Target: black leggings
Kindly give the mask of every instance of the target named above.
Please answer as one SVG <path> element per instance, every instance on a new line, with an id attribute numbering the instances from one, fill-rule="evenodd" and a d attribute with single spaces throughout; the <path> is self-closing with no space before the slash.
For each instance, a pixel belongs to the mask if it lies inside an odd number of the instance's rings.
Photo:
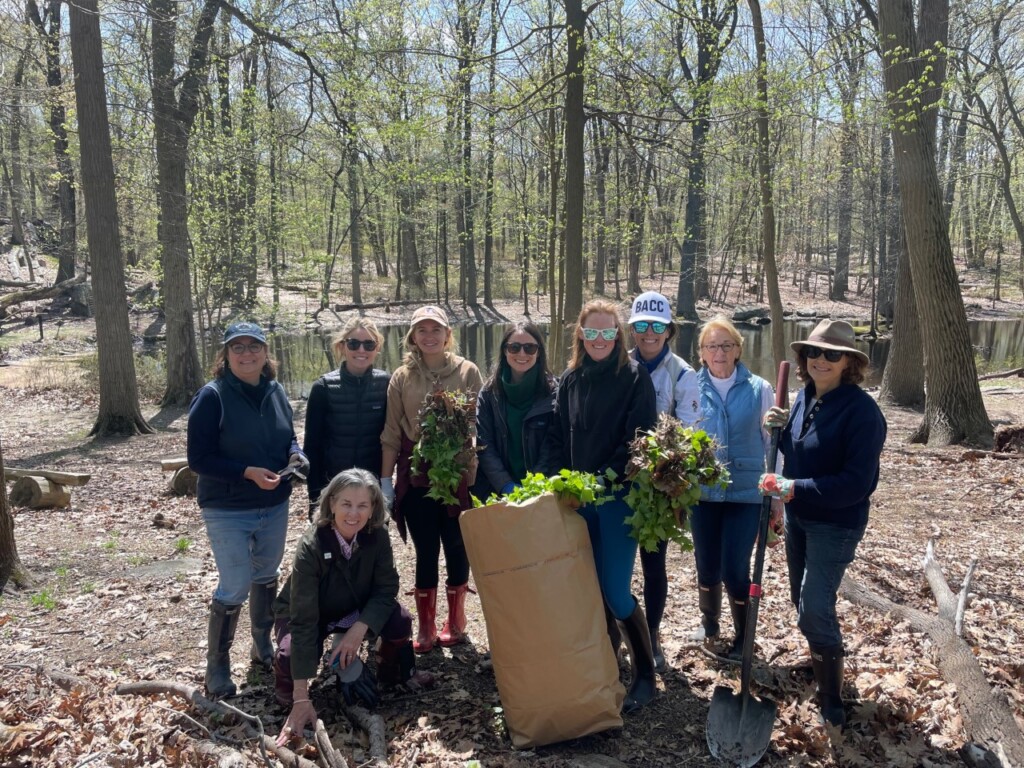
<path id="1" fill-rule="evenodd" d="M 439 580 L 439 561 L 440 551 L 443 545 L 448 576 L 446 583 L 450 586 L 457 586 L 467 583 L 469 574 L 469 564 L 462 536 L 458 518 L 450 515 L 445 506 L 433 499 L 426 498 L 426 488 L 410 488 L 402 501 L 402 512 L 416 551 L 416 571 L 415 588 L 420 589 L 437 588 Z"/>
<path id="2" fill-rule="evenodd" d="M 643 589 L 645 614 L 649 628 L 653 631 L 660 627 L 666 604 L 668 587 L 666 568 L 667 541 L 660 541 L 656 551 L 650 553 L 640 546 L 640 557 L 644 581 Z"/>

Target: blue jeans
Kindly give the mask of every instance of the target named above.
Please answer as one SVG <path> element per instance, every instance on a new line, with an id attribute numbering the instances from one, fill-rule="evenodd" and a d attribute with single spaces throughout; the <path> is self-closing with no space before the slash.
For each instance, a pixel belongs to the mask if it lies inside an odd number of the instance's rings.
<path id="1" fill-rule="evenodd" d="M 791 599 L 798 612 L 798 626 L 810 645 L 818 647 L 830 647 L 842 644 L 842 636 L 836 613 L 837 594 L 840 583 L 848 566 L 854 558 L 857 546 L 863 537 L 866 526 L 851 529 L 820 521 L 803 520 L 787 513 L 785 517 L 785 544 L 789 575 Z"/>
<path id="2" fill-rule="evenodd" d="M 633 513 L 620 494 L 613 500 L 600 505 L 585 505 L 578 510 L 588 526 L 600 587 L 606 604 L 616 619 L 625 620 L 632 614 L 638 604 L 631 592 L 631 581 L 638 544 L 630 535 L 630 527 L 622 521 Z"/>
<path id="3" fill-rule="evenodd" d="M 285 501 L 273 507 L 242 510 L 207 508 L 201 510 L 218 572 L 219 582 L 212 598 L 228 606 L 242 605 L 247 598 L 251 584 L 271 584 L 278 578 L 280 565 L 284 552 L 288 525 L 289 501 Z"/>
<path id="4" fill-rule="evenodd" d="M 730 597 L 745 601 L 749 593 L 751 555 L 756 539 L 761 503 L 717 502 L 701 501 L 693 510 L 690 521 L 697 575 L 699 584 L 710 586 L 723 582 Z"/>

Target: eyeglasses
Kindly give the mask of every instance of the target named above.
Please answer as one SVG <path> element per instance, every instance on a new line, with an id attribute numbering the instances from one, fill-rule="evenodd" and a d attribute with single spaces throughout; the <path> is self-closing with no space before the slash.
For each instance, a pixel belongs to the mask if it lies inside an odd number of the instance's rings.
<path id="1" fill-rule="evenodd" d="M 663 333 L 667 330 L 668 326 L 666 323 L 658 322 L 638 321 L 632 324 L 632 328 L 636 333 L 643 334 L 650 328 L 657 334 Z"/>
<path id="2" fill-rule="evenodd" d="M 366 351 L 374 351 L 377 347 L 377 342 L 372 339 L 362 340 L 351 338 L 345 339 L 345 344 L 348 350 L 352 351 L 356 351 L 361 347 Z"/>
<path id="3" fill-rule="evenodd" d="M 531 356 L 537 353 L 539 349 L 539 345 L 536 343 L 530 343 L 508 342 L 505 346 L 505 351 L 514 354 L 518 354 L 522 351 Z"/>
<path id="4" fill-rule="evenodd" d="M 589 328 L 585 327 L 581 329 L 583 336 L 586 341 L 595 341 L 599 335 L 606 341 L 611 341 L 615 339 L 618 333 L 618 328 L 599 329 Z"/>
<path id="5" fill-rule="evenodd" d="M 717 353 L 718 351 L 722 351 L 726 353 L 729 353 L 738 346 L 735 342 L 724 342 L 726 343 L 702 345 L 702 349 L 713 354 Z"/>
<path id="6" fill-rule="evenodd" d="M 805 356 L 809 359 L 816 359 L 823 355 L 828 362 L 836 363 L 840 361 L 846 353 L 839 350 L 824 350 L 815 346 L 805 345 L 802 349 Z"/>
<path id="7" fill-rule="evenodd" d="M 233 353 L 239 355 L 243 354 L 247 351 L 254 354 L 258 353 L 264 349 L 264 344 L 256 342 L 252 342 L 247 344 L 243 343 L 236 343 L 228 345 L 228 349 Z"/>

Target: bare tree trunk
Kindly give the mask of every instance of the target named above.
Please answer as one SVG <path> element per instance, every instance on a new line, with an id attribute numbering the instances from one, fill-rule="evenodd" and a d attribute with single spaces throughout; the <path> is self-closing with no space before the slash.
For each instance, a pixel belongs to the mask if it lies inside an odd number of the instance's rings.
<path id="1" fill-rule="evenodd" d="M 885 85 L 894 119 L 893 141 L 906 237 L 923 342 L 927 393 L 925 418 L 914 439 L 936 445 L 967 443 L 991 446 L 994 433 L 984 408 L 948 233 L 948 225 L 942 210 L 943 195 L 935 164 L 934 125 L 925 125 L 920 104 L 908 104 L 897 95 L 910 83 L 918 82 L 923 73 L 922 48 L 942 39 L 922 32 L 919 48 L 911 0 L 880 0 L 878 19 L 884 61 L 891 62 L 885 69 Z M 941 0 L 920 11 L 931 23 L 948 18 L 948 7 Z"/>
<path id="2" fill-rule="evenodd" d="M 152 433 L 140 410 L 124 279 L 124 264 L 122 256 L 104 78 L 98 7 L 96 0 L 81 0 L 70 5 L 70 36 L 75 75 L 75 89 L 81 157 L 82 182 L 87 208 L 87 230 L 95 298 L 97 343 L 99 359 L 99 411 L 91 434 L 98 436 Z"/>
<path id="3" fill-rule="evenodd" d="M 499 7 L 497 0 L 490 0 L 490 59 L 488 67 L 488 93 L 492 108 L 487 115 L 486 159 L 484 214 L 484 305 L 493 306 L 494 214 L 495 127 L 496 119 L 495 111 L 496 101 L 497 42 L 499 25 L 498 17 Z"/>
<path id="4" fill-rule="evenodd" d="M 360 220 L 359 187 L 359 158 L 356 137 L 350 136 L 348 146 L 348 166 L 347 170 L 349 205 L 349 229 L 351 264 L 352 280 L 352 301 L 357 304 L 362 303 L 361 291 L 362 247 Z"/>
<path id="5" fill-rule="evenodd" d="M 15 540 L 14 523 L 9 504 L 4 478 L 4 465 L 2 443 L 0 443 L 0 596 L 4 593 L 7 584 L 11 582 L 18 587 L 27 586 L 30 582 L 30 578 L 20 560 Z"/>
<path id="6" fill-rule="evenodd" d="M 583 307 L 583 227 L 585 183 L 584 135 L 585 131 L 584 98 L 586 47 L 586 14 L 581 0 L 565 0 L 567 47 L 565 110 L 564 123 L 565 235 L 565 264 L 564 277 L 565 291 L 562 318 L 575 318 Z"/>
<path id="7" fill-rule="evenodd" d="M 885 365 L 879 396 L 880 401 L 907 407 L 918 407 L 925 402 L 925 371 L 923 361 L 921 334 L 908 254 L 904 245 L 898 253 L 889 257 L 897 259 L 893 306 L 893 326 L 887 359 L 900 364 Z"/>

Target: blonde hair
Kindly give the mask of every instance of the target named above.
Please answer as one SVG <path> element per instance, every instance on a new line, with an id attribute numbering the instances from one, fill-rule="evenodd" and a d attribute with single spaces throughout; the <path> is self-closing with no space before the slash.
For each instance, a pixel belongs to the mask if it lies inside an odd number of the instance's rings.
<path id="1" fill-rule="evenodd" d="M 371 319 L 356 316 L 349 319 L 337 334 L 332 338 L 332 349 L 335 359 L 339 361 L 344 359 L 345 342 L 356 329 L 364 329 L 376 342 L 378 350 L 382 349 L 384 342 L 384 337 Z"/>
<path id="2" fill-rule="evenodd" d="M 377 478 L 368 470 L 353 468 L 337 473 L 322 491 L 318 501 L 316 524 L 319 528 L 333 525 L 334 515 L 330 504 L 335 495 L 349 487 L 366 488 L 369 492 L 372 511 L 368 521 L 363 530 L 371 532 L 384 526 L 387 519 L 386 503 Z"/>
<path id="3" fill-rule="evenodd" d="M 418 360 L 422 360 L 422 353 L 414 343 L 413 338 L 416 324 L 410 326 L 403 339 L 403 346 L 406 351 L 403 357 L 403 364 L 410 367 L 415 367 Z M 444 352 L 449 353 L 457 354 L 458 350 L 455 340 L 453 331 L 450 326 L 445 329 L 447 332 L 447 336 L 444 346 Z M 431 318 L 426 318 L 422 321 L 431 320 Z"/>
<path id="4" fill-rule="evenodd" d="M 714 317 L 703 326 L 698 337 L 698 347 L 702 353 L 704 344 L 708 335 L 716 330 L 720 330 L 725 331 L 738 346 L 739 352 L 737 356 L 737 363 L 742 355 L 743 345 L 743 339 L 740 333 L 728 318 L 724 315 L 719 314 Z M 702 356 L 701 360 L 703 364 Z"/>
<path id="5" fill-rule="evenodd" d="M 618 346 L 617 371 L 628 364 L 629 358 L 626 348 L 624 327 L 618 312 L 617 305 L 605 299 L 596 299 L 588 302 L 581 310 L 577 320 L 573 335 L 574 342 L 568 368 L 573 369 L 579 368 L 583 364 L 586 354 L 581 332 L 588 315 L 600 313 L 612 316 L 617 333 L 616 342 Z"/>

